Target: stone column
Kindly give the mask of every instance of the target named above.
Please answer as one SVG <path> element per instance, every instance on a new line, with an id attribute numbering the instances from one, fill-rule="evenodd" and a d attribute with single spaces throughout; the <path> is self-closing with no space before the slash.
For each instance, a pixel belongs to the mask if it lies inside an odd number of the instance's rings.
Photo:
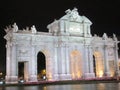
<path id="1" fill-rule="evenodd" d="M 64 25 L 64 21 L 62 19 L 60 22 L 60 35 L 64 34 L 64 29 L 65 31 Z"/>
<path id="2" fill-rule="evenodd" d="M 83 23 L 83 27 L 84 33 L 84 37 L 87 37 L 87 24 L 85 23 Z"/>
<path id="3" fill-rule="evenodd" d="M 36 66 L 37 68 L 36 64 L 37 60 L 34 58 L 36 57 L 35 50 L 35 46 L 33 44 L 31 47 L 31 59 L 30 63 L 29 68 L 31 72 L 29 72 L 30 76 L 29 80 L 32 81 L 37 81 L 37 70 Z"/>
<path id="4" fill-rule="evenodd" d="M 62 80 L 63 79 L 67 79 L 64 77 L 66 77 L 65 73 L 66 75 L 66 62 L 65 58 L 66 54 L 65 51 L 65 47 L 63 46 L 61 46 L 60 51 L 60 55 L 61 67 L 60 66 L 61 70 L 60 79 Z"/>
<path id="5" fill-rule="evenodd" d="M 10 63 L 8 64 L 7 65 L 7 70 L 8 68 L 7 72 L 6 81 L 7 82 L 9 83 L 9 82 L 13 83 L 17 83 L 18 79 L 18 75 L 17 77 L 18 71 L 17 73 L 18 63 L 16 57 L 16 44 L 12 43 L 10 46 L 8 43 L 7 50 L 7 63 Z"/>
<path id="6" fill-rule="evenodd" d="M 105 43 L 104 48 L 104 61 L 105 69 L 104 76 L 110 77 L 108 76 L 110 76 L 109 67 L 108 54 L 107 45 Z"/>
<path id="7" fill-rule="evenodd" d="M 89 78 L 89 67 L 88 54 L 88 45 L 85 45 L 84 48 L 85 52 L 83 53 L 85 54 L 84 58 L 85 62 L 84 60 L 85 67 L 84 65 L 85 70 L 84 68 L 85 72 L 85 78 Z"/>
<path id="8" fill-rule="evenodd" d="M 88 34 L 91 35 L 90 24 L 89 26 L 89 23 L 87 27 L 89 28 L 87 28 L 88 30 Z"/>
<path id="9" fill-rule="evenodd" d="M 114 51 L 115 55 L 114 53 L 115 57 L 115 69 L 116 71 L 115 72 L 116 76 L 120 76 L 119 70 L 119 66 L 118 55 L 118 45 L 117 47 L 118 42 L 116 40 L 115 43 Z"/>
<path id="10" fill-rule="evenodd" d="M 17 79 L 17 73 L 18 63 L 16 57 L 17 57 L 16 54 L 16 45 L 14 43 L 12 46 L 12 76 L 16 77 L 14 78 Z"/>
<path id="11" fill-rule="evenodd" d="M 90 78 L 94 78 L 95 76 L 94 72 L 93 71 L 93 56 L 92 47 L 90 46 L 88 46 L 88 54 L 89 64 L 89 68 Z"/>
<path id="12" fill-rule="evenodd" d="M 58 73 L 60 76 L 61 72 L 61 56 L 60 51 L 60 47 L 58 45 L 57 52 L 57 56 L 58 54 L 57 58 L 58 64 L 57 62 L 58 68 Z"/>
<path id="13" fill-rule="evenodd" d="M 59 56 L 58 61 L 58 67 L 59 79 L 61 80 L 65 80 L 66 78 L 66 72 L 67 74 L 66 67 L 66 53 L 65 44 L 64 43 L 60 41 L 58 47 L 58 52 L 57 50 L 58 54 L 58 58 Z"/>
<path id="14" fill-rule="evenodd" d="M 62 70 L 62 74 L 65 74 L 66 72 L 65 66 L 66 64 L 65 55 L 66 55 L 65 51 L 65 47 L 61 47 L 61 55 L 62 67 L 61 66 Z"/>
<path id="15" fill-rule="evenodd" d="M 11 52 L 10 42 L 8 41 L 6 45 L 6 81 L 10 81 L 10 77 L 11 73 L 10 68 L 11 70 L 11 57 L 10 50 Z"/>
<path id="16" fill-rule="evenodd" d="M 28 73 L 29 75 L 28 70 L 29 72 L 28 67 L 28 62 L 24 62 L 24 77 L 27 82 L 28 80 Z"/>
<path id="17" fill-rule="evenodd" d="M 54 75 L 53 66 L 55 68 L 53 56 L 55 54 L 51 54 L 53 53 L 51 50 L 53 49 L 49 50 L 50 51 L 51 51 L 52 52 L 48 55 L 47 53 L 46 56 L 46 76 L 48 80 L 53 80 L 54 79 Z"/>
<path id="18" fill-rule="evenodd" d="M 66 74 L 66 79 L 71 79 L 70 64 L 70 59 L 69 55 L 70 57 L 69 52 L 69 46 L 67 44 L 65 50 L 66 48 L 65 52 L 66 50 L 66 72 L 67 76 Z"/>
<path id="19" fill-rule="evenodd" d="M 58 78 L 58 63 L 59 65 L 58 60 L 58 56 L 57 51 L 58 47 L 56 45 L 55 49 L 55 53 L 54 51 L 55 58 L 54 56 L 55 60 L 54 58 L 54 66 L 55 64 L 54 69 L 54 79 L 57 80 L 58 80 L 59 76 Z"/>
<path id="20" fill-rule="evenodd" d="M 85 63 L 84 61 L 85 65 L 85 78 L 94 78 L 95 76 L 95 75 L 93 71 L 93 61 L 92 48 L 90 45 L 85 45 Z"/>

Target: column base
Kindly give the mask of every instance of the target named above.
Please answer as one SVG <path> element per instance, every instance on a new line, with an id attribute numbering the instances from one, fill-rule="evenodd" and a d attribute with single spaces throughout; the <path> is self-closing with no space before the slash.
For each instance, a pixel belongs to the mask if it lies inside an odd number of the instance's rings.
<path id="1" fill-rule="evenodd" d="M 37 81 L 37 76 L 35 75 L 30 75 L 29 80 L 28 78 L 29 82 L 37 82 L 38 80 Z"/>
<path id="2" fill-rule="evenodd" d="M 55 79 L 53 80 L 59 80 L 59 75 L 58 74 L 54 74 L 53 78 Z"/>
<path id="3" fill-rule="evenodd" d="M 117 71 L 114 73 L 116 74 L 114 75 L 119 77 L 120 76 L 120 72 L 118 71 Z"/>
<path id="4" fill-rule="evenodd" d="M 18 76 L 5 76 L 6 83 L 18 83 Z"/>
<path id="5" fill-rule="evenodd" d="M 58 74 L 54 74 L 53 78 L 54 76 L 54 80 L 59 80 L 59 75 Z"/>
<path id="6" fill-rule="evenodd" d="M 84 77 L 85 79 L 90 78 L 95 78 L 95 73 L 85 73 Z"/>
<path id="7" fill-rule="evenodd" d="M 66 79 L 67 80 L 71 80 L 72 78 L 71 79 L 71 74 L 65 74 L 66 76 L 65 75 Z"/>
<path id="8" fill-rule="evenodd" d="M 59 76 L 59 80 L 71 80 L 71 75 L 69 74 L 60 74 Z"/>
<path id="9" fill-rule="evenodd" d="M 106 77 L 110 77 L 110 72 L 105 72 L 104 75 Z"/>

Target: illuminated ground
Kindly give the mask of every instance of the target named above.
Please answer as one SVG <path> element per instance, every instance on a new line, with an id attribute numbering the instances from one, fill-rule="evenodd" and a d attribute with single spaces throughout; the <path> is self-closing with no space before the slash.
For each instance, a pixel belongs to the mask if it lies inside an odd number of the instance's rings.
<path id="1" fill-rule="evenodd" d="M 98 79 L 90 79 L 86 80 L 88 79 L 84 80 L 71 80 L 57 81 L 47 81 L 43 80 L 45 81 L 33 82 L 29 82 L 21 83 L 7 84 L 1 84 L 1 86 L 11 86 L 24 85 L 56 85 L 69 84 L 87 84 L 94 83 L 92 84 L 97 83 L 116 83 L 120 82 L 120 80 L 118 80 L 115 78 L 108 78 L 104 79 L 100 78 Z"/>

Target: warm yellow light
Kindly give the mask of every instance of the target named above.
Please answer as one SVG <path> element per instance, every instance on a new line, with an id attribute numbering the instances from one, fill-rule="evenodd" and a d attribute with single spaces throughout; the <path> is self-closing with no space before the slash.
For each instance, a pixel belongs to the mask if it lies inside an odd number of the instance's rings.
<path id="1" fill-rule="evenodd" d="M 111 71 L 111 72 L 110 76 L 113 77 L 114 75 L 114 71 Z"/>
<path id="2" fill-rule="evenodd" d="M 43 90 L 47 90 L 47 87 L 45 86 L 44 85 Z"/>
<path id="3" fill-rule="evenodd" d="M 81 77 L 81 73 L 79 71 L 77 74 L 78 79 L 79 78 Z"/>
<path id="4" fill-rule="evenodd" d="M 46 70 L 44 68 L 43 73 L 46 73 Z"/>
<path id="5" fill-rule="evenodd" d="M 44 68 L 41 72 L 42 75 L 46 75 L 46 70 Z"/>
<path id="6" fill-rule="evenodd" d="M 73 50 L 70 55 L 71 65 L 71 69 L 72 79 L 77 79 L 81 77 L 82 75 L 82 64 L 81 53 L 78 51 L 77 50 Z"/>
<path id="7" fill-rule="evenodd" d="M 96 72 L 95 70 L 96 74 L 96 77 L 102 77 L 103 75 L 104 70 L 104 66 L 102 56 L 100 52 L 94 52 L 95 60 L 96 68 L 95 66 Z"/>
<path id="8" fill-rule="evenodd" d="M 50 72 L 47 77 L 49 79 L 47 80 L 52 80 L 52 74 Z"/>
<path id="9" fill-rule="evenodd" d="M 102 77 L 103 75 L 103 71 L 102 70 L 97 73 L 99 73 L 99 77 Z"/>
<path id="10" fill-rule="evenodd" d="M 75 78 L 74 71 L 72 74 L 72 78 Z"/>
<path id="11" fill-rule="evenodd" d="M 72 51 L 71 55 L 72 57 L 77 56 L 79 56 L 80 53 L 76 50 Z"/>
<path id="12" fill-rule="evenodd" d="M 4 73 L 0 72 L 0 76 L 4 75 L 2 74 Z"/>

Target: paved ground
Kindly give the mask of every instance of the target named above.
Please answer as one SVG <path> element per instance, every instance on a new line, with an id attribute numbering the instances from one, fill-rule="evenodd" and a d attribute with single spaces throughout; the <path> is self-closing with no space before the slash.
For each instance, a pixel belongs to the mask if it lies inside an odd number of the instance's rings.
<path id="1" fill-rule="evenodd" d="M 10 86 L 23 85 L 56 85 L 69 84 L 84 84 L 97 83 L 118 83 L 120 80 L 112 79 L 105 79 L 107 80 L 103 79 L 105 80 L 101 79 L 97 80 L 99 79 L 95 80 L 71 80 L 57 81 L 46 81 L 32 82 L 19 83 L 9 84 L 1 84 L 0 86 Z"/>

